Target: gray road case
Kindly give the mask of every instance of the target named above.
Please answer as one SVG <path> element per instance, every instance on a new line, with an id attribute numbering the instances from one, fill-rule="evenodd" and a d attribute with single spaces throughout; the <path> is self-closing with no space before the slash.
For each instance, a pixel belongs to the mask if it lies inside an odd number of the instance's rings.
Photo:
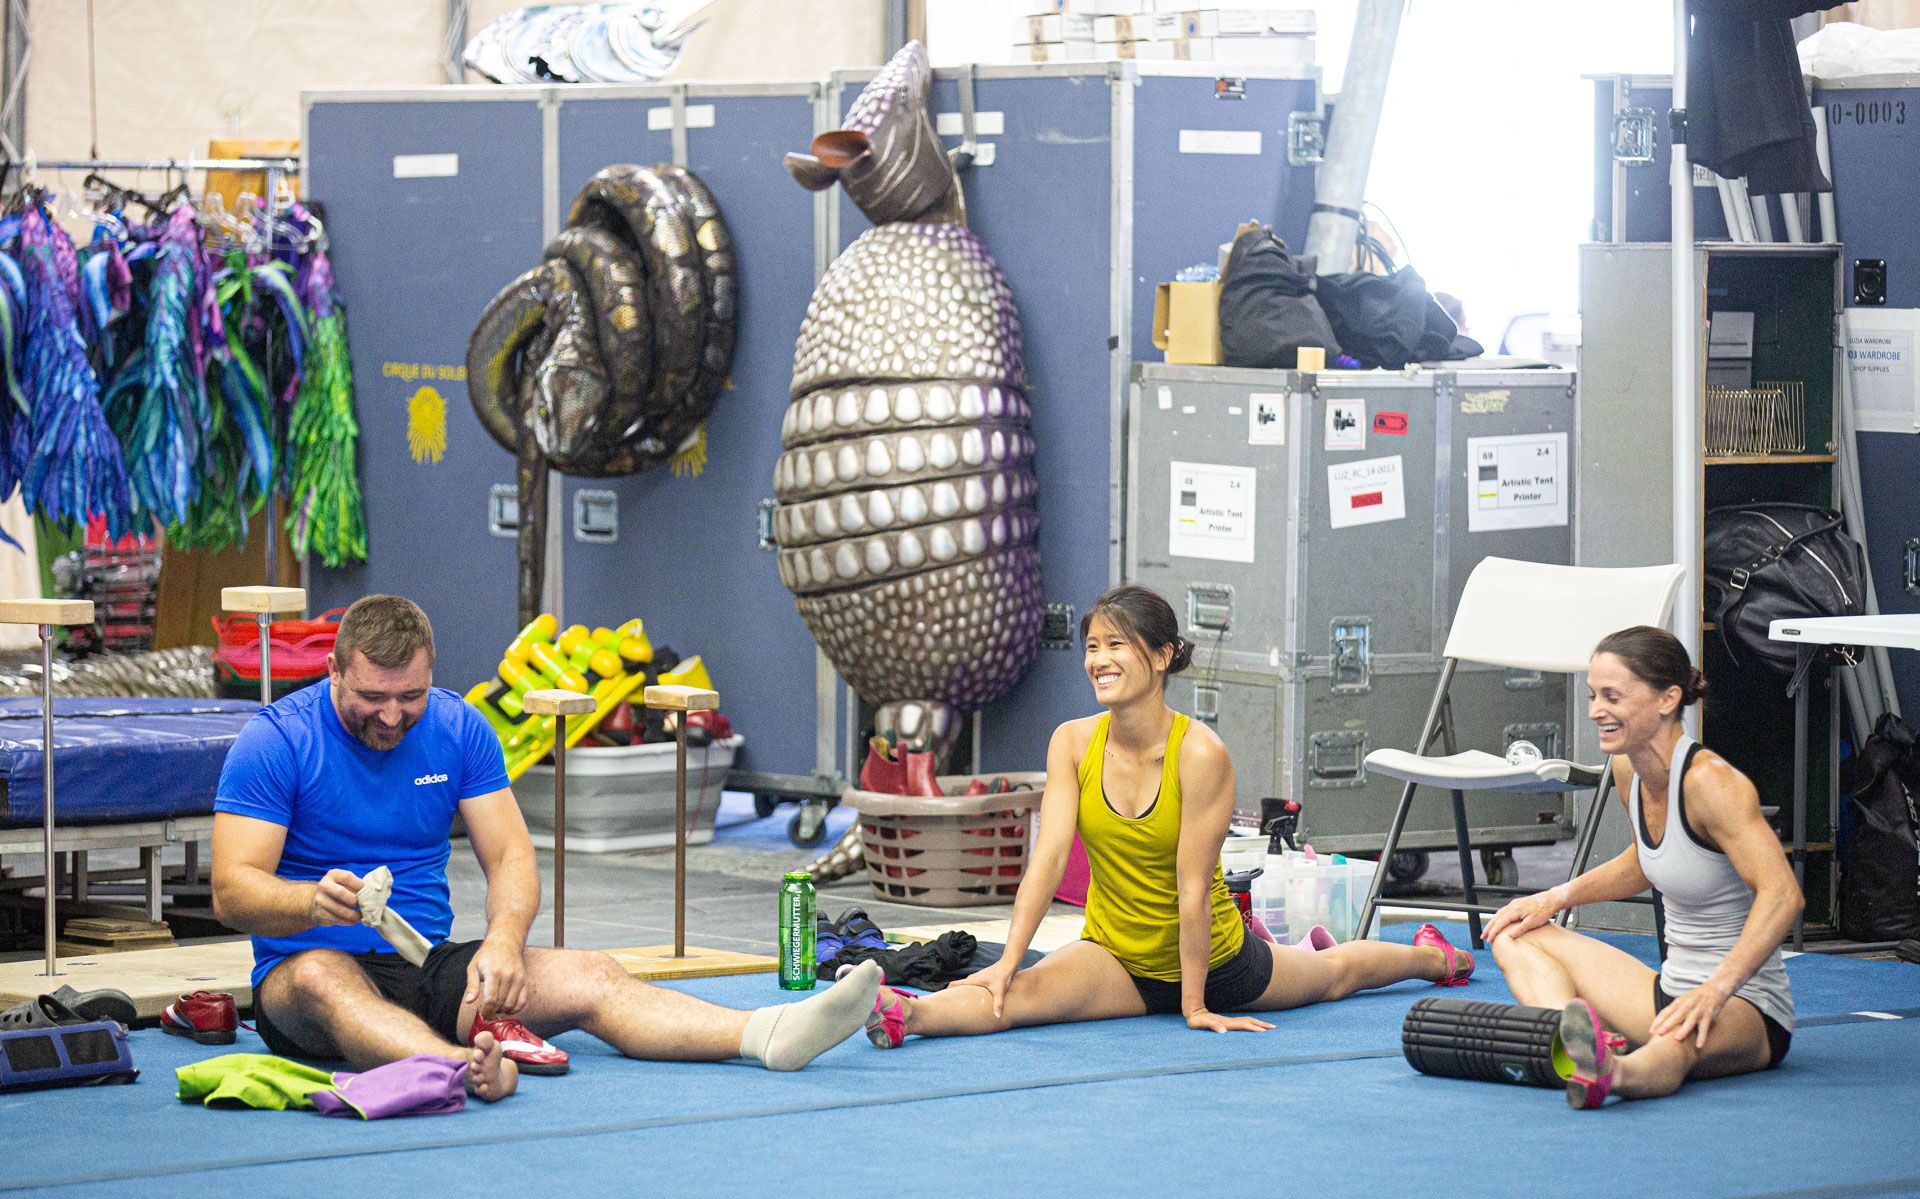
<path id="1" fill-rule="evenodd" d="M 1158 590 L 1175 603 L 1197 648 L 1193 667 L 1169 686 L 1169 703 L 1211 722 L 1233 752 L 1241 817 L 1257 817 L 1263 796 L 1294 798 L 1303 804 L 1302 830 L 1319 850 L 1361 852 L 1380 848 L 1400 791 L 1398 781 L 1366 774 L 1363 757 L 1375 747 L 1413 747 L 1433 694 L 1452 613 L 1472 567 L 1487 556 L 1569 563 L 1577 402 L 1574 374 L 1562 371 L 1290 372 L 1139 364 L 1130 394 L 1128 577 Z M 1461 747 L 1498 750 L 1528 739 L 1551 757 L 1567 747 L 1568 698 L 1564 679 L 1464 666 L 1453 685 Z M 1568 807 L 1556 797 L 1469 795 L 1469 819 L 1476 846 L 1500 847 L 1560 840 L 1571 833 Z M 1431 791 L 1418 800 L 1402 845 L 1419 851 L 1455 843 L 1446 795 Z"/>

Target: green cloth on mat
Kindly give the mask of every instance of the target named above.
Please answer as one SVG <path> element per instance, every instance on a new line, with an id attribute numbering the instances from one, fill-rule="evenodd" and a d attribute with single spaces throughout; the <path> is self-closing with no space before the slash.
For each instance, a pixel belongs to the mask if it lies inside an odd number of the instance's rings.
<path id="1" fill-rule="evenodd" d="M 273 1110 L 312 1109 L 314 1105 L 310 1097 L 317 1092 L 338 1090 L 332 1073 L 272 1055 L 237 1053 L 218 1056 L 177 1068 L 178 1098 L 186 1102 L 202 1101 L 207 1107 L 244 1108 Z"/>

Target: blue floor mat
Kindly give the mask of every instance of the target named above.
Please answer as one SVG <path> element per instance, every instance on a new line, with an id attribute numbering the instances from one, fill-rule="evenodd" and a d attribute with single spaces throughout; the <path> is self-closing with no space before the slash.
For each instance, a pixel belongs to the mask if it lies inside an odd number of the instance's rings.
<path id="1" fill-rule="evenodd" d="M 1556 1093 L 1422 1078 L 1398 1058 L 1399 1019 L 1428 986 L 1411 983 L 1277 1016 L 1267 1034 L 1198 1035 L 1170 1016 L 1021 1030 L 992 1037 L 915 1042 L 883 1054 L 856 1037 L 795 1076 L 739 1065 L 628 1062 L 582 1033 L 559 1039 L 576 1057 L 571 1076 L 525 1079 L 513 1100 L 448 1117 L 359 1124 L 299 1113 L 211 1112 L 172 1099 L 173 1067 L 221 1052 L 152 1031 L 135 1033 L 134 1056 L 144 1075 L 135 1086 L 0 1096 L 0 1117 L 12 1122 L 0 1191 L 75 1185 L 74 1194 L 154 1194 L 335 1189 L 376 1172 L 385 1189 L 497 1193 L 500 1174 L 537 1168 L 542 1190 L 569 1185 L 727 1194 L 844 1193 L 846 1181 L 823 1163 L 888 1159 L 889 1190 L 965 1192 L 988 1157 L 1027 1193 L 1051 1184 L 1063 1193 L 1164 1194 L 1309 1186 L 1332 1193 L 1403 1193 L 1413 1178 L 1485 1195 L 1799 1193 L 1817 1182 L 1863 1184 L 1920 1176 L 1913 1137 L 1892 1132 L 1920 1102 L 1920 1081 L 1905 1065 L 1920 1056 L 1920 1020 L 1854 1022 L 1803 1028 L 1780 1072 L 1694 1085 L 1678 1100 L 1572 1114 Z M 1802 1018 L 1920 1006 L 1920 967 L 1805 956 L 1790 961 Z M 727 1006 L 748 1007 L 794 998 L 759 976 L 701 980 L 681 988 Z M 1486 955 L 1474 984 L 1446 994 L 1493 1001 L 1511 998 Z M 243 1031 L 237 1051 L 261 1051 L 258 1039 Z"/>
<path id="2" fill-rule="evenodd" d="M 757 816 L 751 794 L 727 790 L 715 815 L 713 844 L 742 849 L 756 849 L 768 852 L 795 852 L 796 848 L 788 838 L 788 826 L 799 808 L 793 804 L 781 804 L 771 816 Z M 827 814 L 823 839 L 816 848 L 823 853 L 833 846 L 858 816 L 852 809 L 836 805 Z"/>

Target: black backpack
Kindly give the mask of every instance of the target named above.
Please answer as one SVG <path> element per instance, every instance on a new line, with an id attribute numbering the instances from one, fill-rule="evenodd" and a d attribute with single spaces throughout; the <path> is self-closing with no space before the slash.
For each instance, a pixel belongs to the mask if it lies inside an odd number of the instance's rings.
<path id="1" fill-rule="evenodd" d="M 1300 347 L 1324 347 L 1329 363 L 1342 351 L 1315 294 L 1314 260 L 1291 257 L 1284 242 L 1263 226 L 1245 230 L 1235 238 L 1222 280 L 1219 315 L 1222 361 L 1225 366 L 1274 369 L 1294 369 Z"/>
<path id="2" fill-rule="evenodd" d="M 1895 714 L 1885 713 L 1863 746 L 1841 764 L 1840 785 L 1850 794 L 1853 830 L 1840 844 L 1839 926 L 1844 935 L 1856 941 L 1895 941 L 1920 937 L 1920 850 L 1916 844 L 1916 791 L 1920 791 L 1920 760 L 1916 760 L 1914 734 Z"/>
<path id="3" fill-rule="evenodd" d="M 1859 615 L 1863 608 L 1864 555 L 1859 545 L 1842 530 L 1843 518 L 1839 512 L 1801 504 L 1757 503 L 1716 508 L 1707 513 L 1703 548 L 1707 606 L 1725 647 L 1736 663 L 1752 657 L 1789 676 L 1796 670 L 1797 652 L 1794 643 L 1773 641 L 1767 636 L 1773 619 Z M 1832 647 L 1829 651 L 1851 662 L 1858 657 L 1854 652 Z"/>

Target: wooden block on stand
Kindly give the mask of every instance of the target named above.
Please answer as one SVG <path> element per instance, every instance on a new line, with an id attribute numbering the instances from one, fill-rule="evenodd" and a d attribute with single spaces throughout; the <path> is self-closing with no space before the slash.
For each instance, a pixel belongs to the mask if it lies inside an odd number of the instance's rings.
<path id="1" fill-rule="evenodd" d="M 662 684 L 644 687 L 644 703 L 647 708 L 672 711 L 692 711 L 713 710 L 718 708 L 718 696 L 716 691 L 682 685 Z"/>
<path id="2" fill-rule="evenodd" d="M 654 946 L 607 950 L 630 976 L 647 981 L 739 975 L 776 972 L 778 966 L 777 959 L 768 956 L 687 945 L 684 956 L 675 958 L 672 944 Z"/>
<path id="3" fill-rule="evenodd" d="M 237 586 L 221 588 L 221 601 L 223 608 L 233 612 L 278 614 L 303 612 L 306 606 L 306 592 L 303 588 L 270 586 Z"/>
<path id="4" fill-rule="evenodd" d="M 598 705 L 592 696 L 567 689 L 540 689 L 526 692 L 523 701 L 523 712 L 532 715 L 564 715 L 573 716 L 592 714 Z"/>
<path id="5" fill-rule="evenodd" d="M 93 623 L 94 618 L 94 605 L 92 601 L 52 599 L 18 599 L 0 601 L 0 623 L 13 624 L 69 626 Z"/>

